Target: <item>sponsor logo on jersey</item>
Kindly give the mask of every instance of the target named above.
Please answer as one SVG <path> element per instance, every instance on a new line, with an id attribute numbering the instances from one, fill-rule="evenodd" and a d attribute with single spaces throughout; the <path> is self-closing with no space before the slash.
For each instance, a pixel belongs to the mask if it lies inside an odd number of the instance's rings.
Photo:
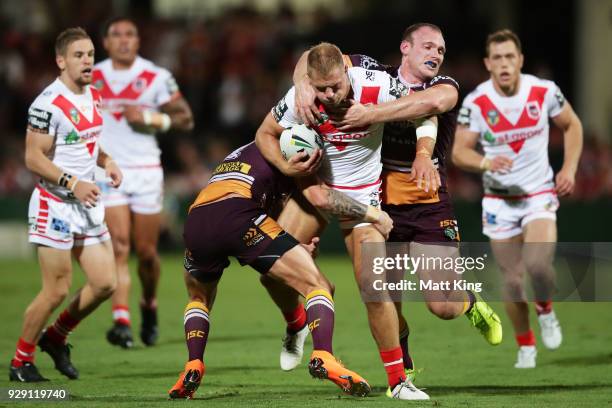
<path id="1" fill-rule="evenodd" d="M 360 65 L 362 68 L 369 69 L 372 67 L 376 67 L 380 64 L 374 59 L 368 56 L 362 55 L 360 57 Z"/>
<path id="2" fill-rule="evenodd" d="M 540 117 L 541 112 L 540 109 L 539 105 L 537 101 L 529 101 L 531 102 L 527 102 L 526 106 L 527 112 L 528 117 L 534 120 L 538 120 Z"/>
<path id="3" fill-rule="evenodd" d="M 101 91 L 104 87 L 104 80 L 102 79 L 97 79 L 93 84 L 93 85 L 97 90 Z"/>
<path id="4" fill-rule="evenodd" d="M 496 109 L 492 109 L 487 112 L 486 122 L 487 121 L 491 126 L 495 126 L 499 123 L 500 117 L 499 119 L 499 114 Z"/>
<path id="5" fill-rule="evenodd" d="M 76 125 L 78 125 L 80 121 L 80 117 L 78 112 L 76 108 L 72 107 L 69 112 L 71 121 Z"/>
<path id="6" fill-rule="evenodd" d="M 65 144 L 72 144 L 76 143 L 80 141 L 80 137 L 73 129 L 65 136 L 64 140 Z"/>
<path id="7" fill-rule="evenodd" d="M 559 88 L 557 87 L 555 94 L 556 95 L 554 95 L 560 107 L 563 107 L 565 100 L 564 96 Z"/>
<path id="8" fill-rule="evenodd" d="M 284 96 L 272 110 L 272 114 L 274 118 L 277 122 L 280 122 L 287 111 L 288 110 L 288 106 L 286 102 Z"/>
<path id="9" fill-rule="evenodd" d="M 495 138 L 492 133 L 488 130 L 487 130 L 484 135 L 484 140 L 490 143 L 494 143 L 495 142 Z"/>
<path id="10" fill-rule="evenodd" d="M 366 80 L 373 81 L 375 80 L 375 72 L 373 71 L 367 71 L 365 72 L 366 76 Z"/>
<path id="11" fill-rule="evenodd" d="M 264 236 L 255 228 L 253 227 L 252 226 L 242 238 L 246 245 L 247 246 L 251 247 L 256 245 L 264 239 Z"/>
<path id="12" fill-rule="evenodd" d="M 30 108 L 28 114 L 28 124 L 31 129 L 42 132 L 47 133 L 50 127 L 51 113 L 37 108 Z"/>
<path id="13" fill-rule="evenodd" d="M 241 162 L 225 162 L 218 165 L 213 172 L 213 174 L 223 173 L 228 172 L 239 172 L 244 174 L 248 174 L 251 168 L 251 165 Z"/>
<path id="14" fill-rule="evenodd" d="M 458 118 L 457 116 L 457 121 L 460 125 L 469 126 L 470 124 L 471 109 L 467 107 L 463 106 L 459 111 Z"/>

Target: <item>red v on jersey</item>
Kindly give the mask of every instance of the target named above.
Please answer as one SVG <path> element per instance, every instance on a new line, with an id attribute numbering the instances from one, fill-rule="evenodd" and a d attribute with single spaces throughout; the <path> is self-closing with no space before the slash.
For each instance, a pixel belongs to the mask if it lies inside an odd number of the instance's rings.
<path id="1" fill-rule="evenodd" d="M 474 102 L 480 109 L 481 113 L 487 124 L 494 133 L 504 132 L 521 129 L 537 125 L 542 114 L 542 108 L 547 90 L 545 87 L 532 86 L 518 121 L 513 125 L 500 111 L 493 103 L 485 93 L 474 100 Z M 520 151 L 526 139 L 523 139 L 507 143 L 516 154 Z"/>
<path id="2" fill-rule="evenodd" d="M 62 95 L 58 95 L 51 103 L 61 109 L 64 114 L 71 122 L 79 132 L 87 130 L 94 127 L 101 126 L 103 122 L 101 117 L 97 110 L 95 100 L 92 99 L 93 118 L 91 122 L 66 98 Z"/>
<path id="3" fill-rule="evenodd" d="M 327 119 L 322 125 L 316 127 L 317 132 L 322 135 L 331 144 L 339 151 L 343 151 L 349 143 L 342 141 L 336 141 L 330 140 L 325 136 L 328 134 L 342 133 Z M 377 104 L 380 90 L 380 87 L 363 87 L 360 100 L 360 104 Z M 351 129 L 350 132 L 355 132 L 366 131 L 369 127 L 369 125 L 363 127 Z M 319 102 L 318 105 L 319 112 L 325 113 L 325 108 L 323 104 Z"/>
<path id="4" fill-rule="evenodd" d="M 137 100 L 142 93 L 152 84 L 157 75 L 155 72 L 144 70 L 122 90 L 117 93 L 113 92 L 111 88 L 108 84 L 101 70 L 97 69 L 93 71 L 93 83 L 95 87 L 100 93 L 103 99 L 111 100 L 112 99 Z M 123 116 L 121 112 L 114 112 L 112 113 L 116 120 L 120 120 Z"/>

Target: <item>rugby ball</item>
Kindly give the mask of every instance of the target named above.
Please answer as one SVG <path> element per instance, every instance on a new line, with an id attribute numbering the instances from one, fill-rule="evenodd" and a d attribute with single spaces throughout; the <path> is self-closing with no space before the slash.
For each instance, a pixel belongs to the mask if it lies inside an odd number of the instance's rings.
<path id="1" fill-rule="evenodd" d="M 315 149 L 323 149 L 323 143 L 322 139 L 318 133 L 304 124 L 300 124 L 284 130 L 280 137 L 280 147 L 283 157 L 288 160 L 295 155 L 301 152 L 305 152 L 309 158 Z"/>

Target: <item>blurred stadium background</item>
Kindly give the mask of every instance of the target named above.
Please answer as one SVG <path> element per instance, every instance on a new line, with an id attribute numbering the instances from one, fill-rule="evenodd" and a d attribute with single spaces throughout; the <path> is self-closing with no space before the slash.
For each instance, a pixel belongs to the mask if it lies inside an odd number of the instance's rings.
<path id="1" fill-rule="evenodd" d="M 399 62 L 399 40 L 404 27 L 421 20 L 438 24 L 444 31 L 448 52 L 441 72 L 458 79 L 464 96 L 488 76 L 482 63 L 484 41 L 488 32 L 505 26 L 516 30 L 523 42 L 526 63 L 523 71 L 556 81 L 583 121 L 585 132 L 585 146 L 577 177 L 577 194 L 563 201 L 559 216 L 560 241 L 609 241 L 612 224 L 609 210 L 612 199 L 612 114 L 612 88 L 609 75 L 612 64 L 612 0 L 503 0 L 492 2 L 484 0 L 377 1 L 359 0 L 100 0 L 92 3 L 74 0 L 5 0 L 0 5 L 0 254 L 31 256 L 33 252 L 25 241 L 27 203 L 34 181 L 23 162 L 26 111 L 35 96 L 57 75 L 52 44 L 58 32 L 69 26 L 82 26 L 92 35 L 97 49 L 96 61 L 105 57 L 99 33 L 105 19 L 117 15 L 130 15 L 139 23 L 142 55 L 173 71 L 194 112 L 197 127 L 189 134 L 170 133 L 160 137 L 166 174 L 166 216 L 162 248 L 175 249 L 181 246 L 182 219 L 188 202 L 206 182 L 213 166 L 234 148 L 253 139 L 255 130 L 271 107 L 289 87 L 294 64 L 304 48 L 323 40 L 337 43 L 346 53 L 364 53 L 390 64 Z M 449 181 L 464 242 L 485 240 L 480 231 L 480 178 L 452 168 Z M 550 139 L 550 158 L 554 168 L 559 169 L 563 156 L 562 134 L 553 128 Z M 342 243 L 332 237 L 323 241 L 324 249 L 341 250 Z"/>

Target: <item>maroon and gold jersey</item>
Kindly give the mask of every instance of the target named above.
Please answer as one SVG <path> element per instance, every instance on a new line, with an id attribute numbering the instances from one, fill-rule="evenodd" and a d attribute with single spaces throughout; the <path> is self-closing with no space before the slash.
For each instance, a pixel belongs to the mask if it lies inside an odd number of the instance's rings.
<path id="1" fill-rule="evenodd" d="M 222 163 L 217 166 L 207 184 L 200 192 L 190 209 L 213 202 L 226 195 L 234 193 L 251 200 L 258 204 L 264 210 L 271 210 L 282 203 L 287 196 L 291 193 L 295 186 L 292 179 L 284 175 L 277 169 L 266 161 L 256 146 L 254 141 L 237 149 L 227 156 Z"/>
<path id="2" fill-rule="evenodd" d="M 409 204 L 423 204 L 440 202 L 448 199 L 446 180 L 447 175 L 446 166 L 446 161 L 449 155 L 455 131 L 458 106 L 456 106 L 451 110 L 438 116 L 438 133 L 432 159 L 439 171 L 442 184 L 438 191 L 427 193 L 417 187 L 415 181 L 409 181 L 411 167 L 416 155 L 416 129 L 412 122 L 396 122 L 386 123 L 384 128 L 382 153 L 383 173 L 383 203 L 396 205 Z M 437 85 L 447 84 L 459 89 L 459 85 L 453 78 L 446 76 L 436 76 L 426 83 L 416 84 L 410 84 L 402 78 L 398 66 L 383 65 L 374 59 L 364 55 L 345 56 L 345 61 L 348 66 L 357 66 L 372 70 L 381 70 L 400 80 L 409 89 L 409 93 L 418 92 Z"/>

